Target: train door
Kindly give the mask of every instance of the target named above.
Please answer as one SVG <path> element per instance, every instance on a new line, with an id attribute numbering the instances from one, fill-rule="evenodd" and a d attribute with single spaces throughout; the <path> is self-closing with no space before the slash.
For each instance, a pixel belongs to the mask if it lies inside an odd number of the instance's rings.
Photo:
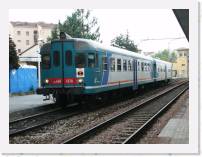
<path id="1" fill-rule="evenodd" d="M 74 42 L 72 41 L 63 41 L 62 44 L 62 48 L 63 64 L 63 69 L 62 67 L 63 72 L 64 86 L 65 87 L 73 86 L 77 84 L 77 80 L 76 78 L 77 74 L 74 67 L 75 63 L 74 63 L 75 53 Z"/>
<path id="2" fill-rule="evenodd" d="M 95 57 L 95 71 L 94 75 L 95 73 L 94 80 L 95 85 L 100 85 L 101 81 L 101 63 L 102 63 L 100 59 L 102 58 L 100 57 L 99 56 L 100 53 L 97 51 L 96 50 Z"/>
<path id="3" fill-rule="evenodd" d="M 153 75 L 154 83 L 156 81 L 157 77 L 157 66 L 155 60 L 153 63 Z"/>
<path id="4" fill-rule="evenodd" d="M 136 90 L 138 88 L 137 79 L 137 59 L 134 59 L 133 62 L 133 90 Z"/>
<path id="5" fill-rule="evenodd" d="M 91 86 L 98 85 L 100 82 L 100 76 L 99 76 L 101 71 L 100 70 L 98 64 L 98 52 L 93 51 L 91 52 L 88 51 L 86 54 L 87 56 L 87 65 L 85 69 L 85 72 L 87 77 L 85 77 L 86 79 L 85 81 L 87 86 Z"/>
<path id="6" fill-rule="evenodd" d="M 102 55 L 102 76 L 101 85 L 107 85 L 108 84 L 109 74 L 110 60 L 111 54 L 112 53 L 108 52 L 105 51 Z"/>

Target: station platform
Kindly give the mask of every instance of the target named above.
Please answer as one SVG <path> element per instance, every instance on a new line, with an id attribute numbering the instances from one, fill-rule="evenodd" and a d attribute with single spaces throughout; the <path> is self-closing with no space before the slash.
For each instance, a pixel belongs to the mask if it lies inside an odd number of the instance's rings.
<path id="1" fill-rule="evenodd" d="M 10 113 L 26 109 L 28 109 L 41 106 L 46 105 L 54 102 L 51 100 L 43 101 L 44 97 L 45 96 L 34 94 L 30 95 L 18 96 L 10 96 L 9 99 L 9 113 Z"/>
<path id="2" fill-rule="evenodd" d="M 172 117 L 161 131 L 157 138 L 159 138 L 161 142 L 159 143 L 177 144 L 188 144 L 189 142 L 189 99 L 187 98 L 185 102 L 181 107 L 179 111 Z"/>

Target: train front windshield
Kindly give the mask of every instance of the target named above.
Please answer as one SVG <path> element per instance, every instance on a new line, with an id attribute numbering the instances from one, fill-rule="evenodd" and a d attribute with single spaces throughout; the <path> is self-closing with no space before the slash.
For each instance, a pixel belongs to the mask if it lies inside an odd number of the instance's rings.
<path id="1" fill-rule="evenodd" d="M 85 54 L 81 53 L 77 53 L 75 57 L 75 66 L 78 68 L 84 68 L 86 65 L 86 58 Z"/>

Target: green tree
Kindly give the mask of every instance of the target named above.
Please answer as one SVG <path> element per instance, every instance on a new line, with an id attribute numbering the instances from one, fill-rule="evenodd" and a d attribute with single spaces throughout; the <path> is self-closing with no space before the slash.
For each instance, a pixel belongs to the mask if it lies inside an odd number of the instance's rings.
<path id="1" fill-rule="evenodd" d="M 114 46 L 125 49 L 127 49 L 127 50 L 136 52 L 138 51 L 137 47 L 138 46 L 134 44 L 134 41 L 129 38 L 129 34 L 127 30 L 127 33 L 125 35 L 121 34 L 113 39 L 111 41 L 111 45 Z"/>
<path id="2" fill-rule="evenodd" d="M 96 25 L 98 25 L 97 19 L 94 17 L 91 18 L 90 13 L 92 13 L 88 10 L 80 9 L 78 9 L 74 12 L 73 12 L 71 16 L 67 16 L 66 20 L 62 23 L 59 21 L 57 26 L 55 27 L 51 33 L 51 37 L 47 39 L 49 40 L 58 39 L 59 37 L 59 32 L 64 32 L 74 38 L 82 38 L 95 40 L 99 41 L 100 35 L 99 31 L 100 27 Z"/>
<path id="3" fill-rule="evenodd" d="M 17 53 L 16 50 L 16 46 L 11 37 L 9 35 L 9 68 L 10 70 L 19 68 L 18 59 Z"/>
<path id="4" fill-rule="evenodd" d="M 162 50 L 164 51 L 160 51 L 152 56 L 152 57 L 160 59 L 165 61 L 174 62 L 176 61 L 177 57 L 175 53 L 176 52 L 171 52 L 167 49 Z"/>

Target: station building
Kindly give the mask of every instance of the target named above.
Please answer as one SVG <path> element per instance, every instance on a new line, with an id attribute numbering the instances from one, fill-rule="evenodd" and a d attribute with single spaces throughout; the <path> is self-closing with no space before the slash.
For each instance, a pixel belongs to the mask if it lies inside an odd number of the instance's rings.
<path id="1" fill-rule="evenodd" d="M 173 77 L 188 78 L 189 76 L 189 49 L 187 48 L 179 48 L 177 49 L 176 50 L 177 54 L 177 58 L 175 62 L 173 64 L 172 70 L 173 68 L 172 75 Z"/>

